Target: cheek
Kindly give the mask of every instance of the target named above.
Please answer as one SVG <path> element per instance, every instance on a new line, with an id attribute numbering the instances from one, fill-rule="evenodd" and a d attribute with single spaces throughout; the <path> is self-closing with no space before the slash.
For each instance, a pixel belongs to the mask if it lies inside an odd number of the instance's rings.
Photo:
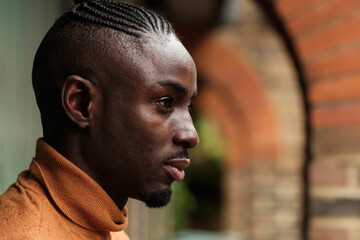
<path id="1" fill-rule="evenodd" d="M 168 115 L 161 114 L 155 110 L 154 104 L 148 104 L 150 105 L 145 105 L 138 109 L 138 113 L 134 122 L 136 125 L 133 127 L 135 132 L 137 128 L 141 132 L 142 136 L 147 140 L 145 141 L 150 141 L 154 143 L 161 142 L 169 138 L 170 133 L 171 135 L 172 124 Z"/>
<path id="2" fill-rule="evenodd" d="M 152 104 L 145 104 L 136 108 L 118 110 L 113 112 L 117 112 L 117 116 L 112 115 L 112 118 L 104 118 L 104 122 L 106 125 L 106 131 L 103 132 L 103 137 L 105 141 L 115 147 L 112 151 L 121 152 L 129 157 L 133 156 L 136 157 L 148 155 L 152 156 L 161 153 L 171 146 L 172 140 L 173 124 L 169 116 L 158 113 Z"/>
<path id="3" fill-rule="evenodd" d="M 142 125 L 140 121 L 134 126 L 129 127 L 129 137 L 128 141 L 137 148 L 141 150 L 141 152 L 146 152 L 148 153 L 153 152 L 157 152 L 166 147 L 171 139 L 170 134 L 170 128 L 168 124 L 164 123 L 165 124 L 160 124 L 154 121 L 148 121 Z"/>

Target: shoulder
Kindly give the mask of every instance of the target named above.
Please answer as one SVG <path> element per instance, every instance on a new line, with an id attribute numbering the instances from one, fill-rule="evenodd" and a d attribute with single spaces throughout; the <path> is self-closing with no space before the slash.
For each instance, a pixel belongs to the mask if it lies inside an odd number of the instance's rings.
<path id="1" fill-rule="evenodd" d="M 20 218 L 21 219 L 28 213 L 32 216 L 38 216 L 41 212 L 44 203 L 47 199 L 46 195 L 42 187 L 32 176 L 29 171 L 25 171 L 20 173 L 17 181 L 8 188 L 6 192 L 0 195 L 0 219 L 4 218 L 4 216 L 8 216 L 12 219 Z"/>
<path id="2" fill-rule="evenodd" d="M 0 195 L 0 217 L 1 221 L 8 220 L 22 219 L 28 212 L 32 216 L 37 216 L 40 212 L 43 204 L 44 198 L 44 194 L 41 193 L 41 186 L 35 181 L 31 177 L 28 171 L 25 171 L 19 174 L 18 181 L 11 185 L 4 194 Z M 5 220 L 5 216 L 7 217 Z"/>
<path id="3" fill-rule="evenodd" d="M 30 176 L 28 171 L 25 171 L 20 174 L 17 182 L 11 185 L 5 193 L 0 196 L 0 239 L 38 239 L 40 232 L 50 230 L 50 226 L 47 227 L 48 220 L 53 215 L 52 211 L 52 207 L 47 197 L 40 184 L 39 184 Z"/>

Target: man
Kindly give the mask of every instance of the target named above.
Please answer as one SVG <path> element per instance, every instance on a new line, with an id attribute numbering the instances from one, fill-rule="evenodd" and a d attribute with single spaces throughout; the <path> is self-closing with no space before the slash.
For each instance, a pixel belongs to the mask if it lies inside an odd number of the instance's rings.
<path id="1" fill-rule="evenodd" d="M 196 96 L 196 69 L 192 58 L 177 38 L 170 24 L 161 17 L 143 8 L 108 0 L 75 1 L 75 6 L 55 23 L 43 40 L 36 54 L 33 69 L 33 85 L 41 116 L 44 136 L 37 141 L 36 155 L 27 171 L 22 172 L 15 183 L 0 197 L 0 239 L 129 239 L 123 231 L 127 224 L 127 210 L 125 205 L 129 197 L 143 201 L 150 207 L 163 207 L 170 201 L 172 182 L 184 179 L 184 170 L 190 163 L 187 149 L 197 146 L 199 140 L 189 112 L 192 98 Z"/>

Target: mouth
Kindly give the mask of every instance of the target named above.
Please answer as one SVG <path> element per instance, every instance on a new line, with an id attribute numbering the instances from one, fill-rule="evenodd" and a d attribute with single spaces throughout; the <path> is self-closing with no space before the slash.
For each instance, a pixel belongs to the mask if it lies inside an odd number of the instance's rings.
<path id="1" fill-rule="evenodd" d="M 171 159 L 166 161 L 164 167 L 166 171 L 170 177 L 177 181 L 179 181 L 183 180 L 185 176 L 185 172 L 184 170 L 188 167 L 190 163 L 190 159 L 188 158 L 174 158 L 176 159 Z"/>

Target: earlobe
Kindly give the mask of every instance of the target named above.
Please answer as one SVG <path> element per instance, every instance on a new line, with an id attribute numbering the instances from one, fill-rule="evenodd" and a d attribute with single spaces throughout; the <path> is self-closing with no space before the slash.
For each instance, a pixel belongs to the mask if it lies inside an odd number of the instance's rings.
<path id="1" fill-rule="evenodd" d="M 62 105 L 65 112 L 69 118 L 71 120 L 81 129 L 86 129 L 89 125 L 92 113 L 92 104 L 93 104 L 95 88 L 93 84 L 88 80 L 76 75 L 71 75 L 66 78 L 64 83 L 62 87 Z"/>

